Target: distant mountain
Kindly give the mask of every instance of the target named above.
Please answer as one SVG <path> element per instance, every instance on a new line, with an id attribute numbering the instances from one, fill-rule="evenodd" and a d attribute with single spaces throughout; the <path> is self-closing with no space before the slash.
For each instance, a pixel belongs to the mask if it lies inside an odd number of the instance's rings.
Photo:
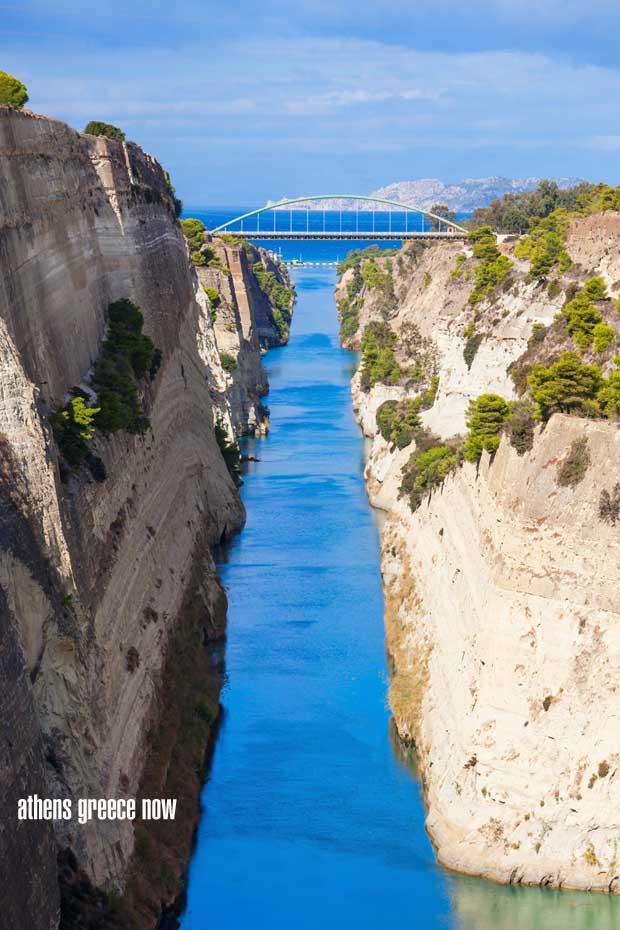
<path id="1" fill-rule="evenodd" d="M 368 196 L 411 204 L 426 209 L 436 204 L 445 204 L 451 209 L 459 212 L 468 213 L 480 207 L 487 206 L 491 201 L 508 193 L 519 193 L 533 190 L 538 186 L 540 179 L 536 177 L 514 179 L 497 176 L 475 179 L 465 179 L 452 183 L 445 183 L 437 179 L 429 178 L 412 181 L 402 181 L 383 186 Z M 356 205 L 361 209 L 373 209 L 362 201 L 351 201 L 334 199 L 329 201 L 317 200 L 300 205 L 298 209 L 321 210 L 354 209 Z M 552 178 L 562 190 L 582 183 L 582 179 L 574 177 Z M 267 206 L 274 206 L 277 210 L 279 201 L 269 200 Z M 374 209 L 378 210 L 382 209 L 378 204 Z"/>
<path id="2" fill-rule="evenodd" d="M 460 212 L 470 212 L 477 208 L 486 206 L 494 199 L 499 198 L 508 193 L 518 193 L 533 190 L 538 186 L 540 179 L 536 177 L 520 179 L 493 176 L 479 179 L 464 179 L 455 183 L 447 184 L 437 179 L 422 179 L 415 181 L 405 181 L 393 183 L 374 191 L 371 196 L 409 203 L 427 209 L 436 204 L 446 204 L 450 209 Z M 570 177 L 566 178 L 551 178 L 563 189 L 574 186 L 582 182 L 581 178 Z"/>

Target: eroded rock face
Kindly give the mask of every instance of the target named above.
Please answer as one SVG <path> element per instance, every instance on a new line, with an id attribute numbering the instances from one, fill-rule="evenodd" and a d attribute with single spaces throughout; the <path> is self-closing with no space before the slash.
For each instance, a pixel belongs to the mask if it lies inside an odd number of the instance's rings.
<path id="1" fill-rule="evenodd" d="M 216 413 L 229 429 L 243 423 L 249 402 L 242 388 L 231 398 L 216 341 L 208 299 L 196 276 L 174 210 L 164 170 L 137 146 L 81 135 L 53 120 L 0 107 L 0 474 L 3 492 L 0 534 L 2 657 L 12 673 L 2 674 L 3 706 L 12 709 L 6 725 L 24 738 L 0 770 L 0 824 L 13 829 L 15 792 L 40 787 L 45 759 L 45 794 L 72 798 L 135 795 L 149 754 L 146 733 L 157 722 L 161 673 L 183 604 L 189 604 L 208 637 L 221 634 L 221 590 L 209 549 L 241 526 L 244 510 L 216 442 L 213 426 Z M 140 388 L 152 428 L 143 438 L 117 433 L 108 439 L 98 435 L 92 445 L 108 476 L 101 482 L 83 465 L 79 475 L 62 484 L 48 418 L 73 386 L 83 384 L 100 349 L 108 303 L 126 297 L 141 307 L 145 331 L 163 355 L 159 371 Z M 121 821 L 78 827 L 72 822 L 55 824 L 56 840 L 76 853 L 79 865 L 95 884 L 122 891 L 133 846 L 133 829 Z M 49 827 L 40 826 L 38 839 L 0 833 L 0 858 L 5 874 L 17 855 L 31 877 L 40 875 L 38 923 L 25 918 L 15 928 L 54 925 L 58 897 L 46 888 L 55 860 Z M 250 339 L 240 348 L 243 363 L 265 387 L 257 341 Z M 23 778 L 25 759 L 31 759 L 31 780 Z"/>
<path id="2" fill-rule="evenodd" d="M 618 478 L 620 435 L 616 423 L 557 415 L 535 433 L 533 449 L 520 457 L 505 437 L 492 462 L 485 452 L 479 467 L 465 463 L 413 513 L 399 490 L 402 468 L 413 448 L 398 450 L 377 434 L 375 412 L 384 399 L 406 397 L 406 388 L 376 385 L 368 395 L 360 391 L 359 374 L 353 381 L 354 404 L 366 434 L 374 437 L 366 472 L 370 500 L 387 512 L 382 531 L 382 561 L 386 598 L 386 635 L 392 673 L 390 700 L 401 737 L 416 742 L 428 811 L 427 826 L 441 861 L 453 869 L 502 881 L 619 892 L 618 824 L 618 676 L 620 645 L 615 602 L 619 571 L 618 527 L 600 519 L 601 490 L 611 491 Z M 467 402 L 483 392 L 498 392 L 508 399 L 516 396 L 508 368 L 524 351 L 534 322 L 549 324 L 564 300 L 527 281 L 519 261 L 513 268 L 509 289 L 478 307 L 478 321 L 486 332 L 469 371 L 463 360 L 468 289 L 463 279 L 451 276 L 456 256 L 440 246 L 425 251 L 416 266 L 394 275 L 399 307 L 389 323 L 399 333 L 407 320 L 436 341 L 440 382 L 435 402 L 421 417 L 444 440 L 463 433 Z M 571 256 L 583 266 L 572 273 L 576 281 L 600 272 L 611 290 L 620 277 L 617 213 L 576 221 L 567 239 Z M 586 438 L 590 462 L 583 479 L 571 488 L 558 483 L 558 470 L 575 440 Z M 372 317 L 372 301 L 364 298 L 360 324 Z"/>

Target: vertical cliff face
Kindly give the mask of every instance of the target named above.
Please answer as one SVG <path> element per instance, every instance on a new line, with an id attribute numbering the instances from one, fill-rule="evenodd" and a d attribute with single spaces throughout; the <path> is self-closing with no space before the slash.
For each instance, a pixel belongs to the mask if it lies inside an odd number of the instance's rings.
<path id="1" fill-rule="evenodd" d="M 354 404 L 365 433 L 373 439 L 366 475 L 371 502 L 388 512 L 382 531 L 382 556 L 386 601 L 386 637 L 392 670 L 390 701 L 401 737 L 415 741 L 428 809 L 427 826 L 441 861 L 452 868 L 496 880 L 618 892 L 617 684 L 620 650 L 614 594 L 619 570 L 616 522 L 600 518 L 601 493 L 617 483 L 618 423 L 559 414 L 535 428 L 531 449 L 517 451 L 504 435 L 493 459 L 484 451 L 479 465 L 463 463 L 413 510 L 401 488 L 404 468 L 418 440 L 399 448 L 395 438 L 384 439 L 377 425 L 377 411 L 385 401 L 419 398 L 428 388 L 428 378 L 399 378 L 397 383 L 365 386 L 358 371 L 353 383 Z M 372 320 L 385 322 L 395 335 L 395 353 L 403 372 L 426 351 L 440 380 L 418 414 L 439 442 L 457 443 L 466 430 L 465 413 L 469 400 L 487 391 L 516 398 L 512 369 L 524 352 L 530 360 L 554 360 L 567 345 L 564 324 L 552 321 L 569 296 L 593 274 L 601 274 L 611 294 L 618 293 L 620 215 L 609 213 L 573 222 L 566 244 L 574 263 L 568 273 L 556 275 L 558 288 L 530 281 L 510 242 L 499 246 L 514 261 L 508 280 L 472 309 L 468 302 L 473 285 L 471 251 L 436 245 L 411 258 L 406 251 L 390 261 L 395 300 L 386 314 L 371 287 L 361 291 L 358 302 L 359 331 Z M 577 441 L 588 450 L 582 473 L 573 485 L 560 480 L 560 471 Z M 472 317 L 481 339 L 467 362 Z M 613 347 L 595 356 L 605 372 L 612 366 Z M 600 306 L 612 326 L 616 312 L 610 299 Z M 338 288 L 341 301 L 354 274 L 349 271 Z M 546 336 L 532 341 L 533 324 L 545 327 Z"/>
<path id="2" fill-rule="evenodd" d="M 267 412 L 261 402 L 268 389 L 266 377 L 260 361 L 261 351 L 286 343 L 289 330 L 279 327 L 276 321 L 277 308 L 272 298 L 261 289 L 253 269 L 257 264 L 288 290 L 293 300 L 293 291 L 284 267 L 265 250 L 247 243 L 242 244 L 208 236 L 208 249 L 216 255 L 207 265 L 199 265 L 196 269 L 200 283 L 207 293 L 217 292 L 211 311 L 216 342 L 220 357 L 225 360 L 226 382 L 222 392 L 222 404 L 230 406 L 235 432 L 239 434 L 261 434 L 268 428 Z"/>
<path id="3" fill-rule="evenodd" d="M 21 869 L 37 922 L 25 918 L 14 927 L 55 926 L 58 893 L 53 887 L 50 825 L 35 823 L 15 829 L 15 796 L 32 793 L 69 798 L 135 796 L 153 768 L 154 742 L 166 703 L 161 687 L 173 681 L 189 642 L 200 644 L 222 634 L 225 599 L 215 571 L 210 547 L 240 528 L 245 514 L 214 433 L 215 412 L 229 432 L 247 421 L 249 402 L 244 386 L 229 394 L 229 377 L 222 366 L 208 300 L 190 261 L 163 169 L 137 146 L 81 135 L 53 120 L 0 107 L 0 444 L 2 495 L 0 566 L 2 643 L 4 728 L 16 735 L 1 764 L 0 857 L 8 887 L 12 869 Z M 107 305 L 127 297 L 142 309 L 145 331 L 161 353 L 161 366 L 139 384 L 140 400 L 152 426 L 144 436 L 96 434 L 91 448 L 102 464 L 61 480 L 49 418 L 75 386 L 86 386 L 105 333 Z M 119 821 L 79 826 L 72 821 L 53 824 L 57 842 L 74 850 L 79 865 L 94 883 L 119 891 L 125 887 L 135 841 L 132 825 Z M 265 388 L 250 309 L 244 323 L 250 335 L 239 348 L 241 362 Z M 217 684 L 207 693 L 213 719 L 217 708 Z M 184 826 L 186 855 L 192 828 L 190 816 Z M 187 693 L 192 709 L 204 695 Z M 162 897 L 175 893 L 176 874 Z M 169 788 L 162 773 L 158 789 Z"/>

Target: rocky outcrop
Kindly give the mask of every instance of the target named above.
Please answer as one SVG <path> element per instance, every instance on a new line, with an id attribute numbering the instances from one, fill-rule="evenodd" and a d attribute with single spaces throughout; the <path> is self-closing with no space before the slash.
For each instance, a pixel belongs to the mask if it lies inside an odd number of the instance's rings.
<path id="1" fill-rule="evenodd" d="M 237 530 L 244 520 L 243 507 L 215 438 L 216 415 L 230 433 L 248 420 L 246 395 L 229 391 L 230 379 L 222 365 L 208 299 L 196 276 L 175 212 L 166 173 L 136 145 L 77 134 L 62 123 L 0 106 L 0 450 L 3 499 L 0 529 L 0 568 L 4 729 L 14 735 L 0 765 L 0 854 L 7 895 L 31 901 L 10 925 L 12 930 L 55 927 L 59 895 L 51 879 L 50 824 L 16 825 L 15 796 L 22 792 L 69 798 L 135 796 L 152 766 L 154 741 L 165 706 L 161 691 L 175 664 L 174 654 L 196 635 L 200 644 L 222 633 L 222 594 L 210 548 Z M 97 434 L 91 447 L 100 464 L 62 481 L 48 418 L 74 386 L 85 384 L 104 337 L 109 302 L 129 297 L 143 311 L 145 331 L 161 353 L 161 366 L 140 387 L 141 400 L 152 427 L 144 436 Z M 76 825 L 75 821 L 53 823 L 56 843 L 71 849 L 88 880 L 118 893 L 125 890 L 134 848 L 134 829 L 122 820 Z M 245 367 L 265 389 L 256 341 L 249 337 L 239 349 Z M 193 826 L 190 816 L 183 825 L 187 853 Z M 217 683 L 210 691 L 213 721 L 217 710 Z M 189 612 L 193 618 L 192 630 L 179 638 Z M 13 883 L 9 876 L 19 867 L 23 880 Z M 243 325 L 259 328 L 249 312 Z M 203 697 L 187 693 L 192 707 Z M 154 925 L 155 915 L 139 925 Z M 198 785 L 193 802 L 196 817 Z"/>
<path id="2" fill-rule="evenodd" d="M 620 892 L 617 809 L 620 802 L 616 673 L 620 660 L 615 591 L 618 582 L 617 527 L 599 517 L 600 492 L 616 483 L 620 434 L 616 423 L 557 414 L 536 431 L 532 450 L 520 456 L 505 436 L 492 460 L 485 451 L 479 465 L 464 463 L 413 512 L 400 490 L 401 470 L 414 447 L 398 449 L 377 434 L 376 411 L 385 399 L 413 396 L 412 385 L 375 385 L 368 394 L 361 391 L 359 373 L 353 381 L 354 405 L 366 435 L 373 438 L 366 474 L 371 502 L 387 511 L 382 526 L 382 562 L 386 601 L 386 639 L 391 668 L 390 701 L 401 737 L 415 742 L 428 810 L 427 827 L 441 862 L 453 869 L 499 881 Z M 464 432 L 467 401 L 485 392 L 516 396 L 509 368 L 526 350 L 533 323 L 550 324 L 572 283 L 600 273 L 613 293 L 620 278 L 618 242 L 620 215 L 609 213 L 576 221 L 568 234 L 568 249 L 576 264 L 557 293 L 530 282 L 509 241 L 500 246 L 515 262 L 506 285 L 476 307 L 476 328 L 483 336 L 469 370 L 463 356 L 472 310 L 466 305 L 473 284 L 456 262 L 456 249 L 441 244 L 427 248 L 412 262 L 403 254 L 392 265 L 397 304 L 388 324 L 398 334 L 397 353 L 407 323 L 434 341 L 440 383 L 433 404 L 421 414 L 424 424 L 448 441 Z M 558 472 L 575 439 L 586 440 L 590 462 L 581 481 L 573 487 L 558 483 Z M 361 327 L 375 316 L 371 294 L 362 294 Z"/>

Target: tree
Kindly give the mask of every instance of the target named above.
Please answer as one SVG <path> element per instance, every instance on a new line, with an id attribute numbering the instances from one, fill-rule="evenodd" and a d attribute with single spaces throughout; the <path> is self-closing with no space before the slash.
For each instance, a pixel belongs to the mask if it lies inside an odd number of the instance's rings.
<path id="1" fill-rule="evenodd" d="M 17 109 L 21 109 L 29 99 L 26 87 L 21 81 L 4 71 L 0 71 L 0 105 L 7 105 Z"/>
<path id="2" fill-rule="evenodd" d="M 534 365 L 527 379 L 531 394 L 536 406 L 536 416 L 545 421 L 556 411 L 567 412 L 578 412 L 588 415 L 595 415 L 599 411 L 597 396 L 603 384 L 601 369 L 596 365 L 583 365 L 577 353 L 565 352 L 558 361 L 547 367 L 541 364 Z"/>
<path id="3" fill-rule="evenodd" d="M 456 222 L 457 218 L 456 212 L 452 211 L 446 204 L 436 204 L 430 207 L 429 212 L 446 220 Z M 441 225 L 438 220 L 431 217 L 430 224 L 430 230 L 439 230 Z"/>
<path id="4" fill-rule="evenodd" d="M 201 220 L 194 218 L 188 218 L 180 221 L 181 227 L 191 251 L 195 251 L 200 249 L 204 242 L 205 226 Z"/>
<path id="5" fill-rule="evenodd" d="M 50 416 L 50 420 L 59 449 L 65 461 L 72 469 L 77 471 L 83 458 L 88 454 L 89 450 L 88 444 L 95 434 L 95 421 L 100 409 L 87 407 L 84 397 L 80 395 L 71 400 L 65 407 Z"/>
<path id="6" fill-rule="evenodd" d="M 510 405 L 501 396 L 491 393 L 486 393 L 469 402 L 466 421 L 468 428 L 468 433 L 465 445 L 464 456 L 467 461 L 477 462 L 484 450 L 493 453 L 498 449 L 500 438 L 500 432 L 511 411 Z"/>
<path id="7" fill-rule="evenodd" d="M 599 276 L 595 276 L 588 280 L 585 285 L 583 290 L 589 299 L 595 301 L 607 299 L 607 290 L 605 282 L 603 278 Z"/>
<path id="8" fill-rule="evenodd" d="M 104 136 L 117 141 L 125 141 L 125 133 L 119 128 L 111 124 L 99 121 L 91 121 L 85 126 L 84 133 L 97 136 Z"/>
<path id="9" fill-rule="evenodd" d="M 598 400 L 602 407 L 605 414 L 608 418 L 617 418 L 620 414 L 620 369 L 616 369 L 610 373 L 609 377 L 603 382 L 603 385 L 598 395 Z"/>
<path id="10" fill-rule="evenodd" d="M 581 348 L 587 348 L 592 342 L 594 331 L 598 324 L 602 323 L 602 315 L 584 292 L 580 292 L 570 301 L 566 304 L 562 311 L 562 315 L 567 319 L 567 331 L 572 335 L 576 345 Z"/>

